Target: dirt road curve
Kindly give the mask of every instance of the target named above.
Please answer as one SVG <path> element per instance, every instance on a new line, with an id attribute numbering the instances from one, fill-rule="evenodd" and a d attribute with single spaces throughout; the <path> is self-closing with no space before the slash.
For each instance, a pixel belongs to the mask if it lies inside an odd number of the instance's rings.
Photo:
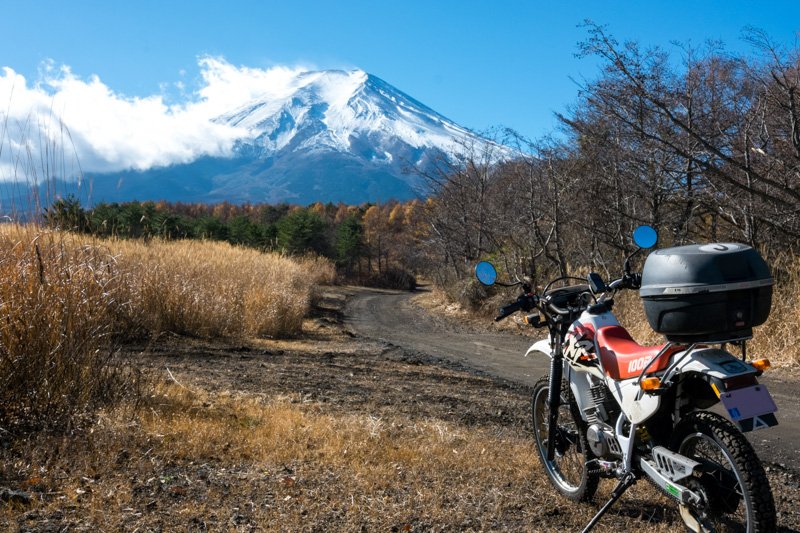
<path id="1" fill-rule="evenodd" d="M 403 293 L 391 291 L 357 290 L 347 307 L 346 325 L 359 335 L 428 354 L 437 358 L 456 362 L 496 377 L 526 385 L 533 385 L 538 378 L 549 371 L 548 360 L 524 357 L 524 353 L 536 338 L 504 333 L 479 333 L 446 318 L 432 314 L 411 302 L 414 293 Z M 800 381 L 784 371 L 773 370 L 767 373 L 759 380 L 769 388 L 779 409 L 777 414 L 780 426 L 747 434 L 761 459 L 800 471 L 800 455 L 796 452 L 800 435 Z"/>

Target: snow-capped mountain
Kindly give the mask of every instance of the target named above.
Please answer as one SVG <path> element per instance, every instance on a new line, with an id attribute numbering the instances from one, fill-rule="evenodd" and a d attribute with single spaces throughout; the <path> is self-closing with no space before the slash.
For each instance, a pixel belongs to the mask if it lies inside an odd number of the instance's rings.
<path id="1" fill-rule="evenodd" d="M 267 95 L 219 117 L 218 122 L 246 129 L 250 134 L 250 144 L 261 149 L 262 155 L 271 155 L 282 150 L 332 151 L 392 160 L 391 149 L 395 149 L 398 142 L 414 147 L 447 149 L 455 138 L 467 136 L 471 133 L 383 81 L 360 70 L 350 72 L 336 71 L 308 72 L 297 76 L 287 94 Z M 358 148 L 365 144 L 375 147 L 374 153 L 364 154 Z"/>
<path id="2" fill-rule="evenodd" d="M 145 171 L 90 176 L 93 184 L 93 201 L 155 200 L 216 202 L 226 200 L 234 203 L 287 202 L 307 204 L 320 200 L 353 203 L 412 197 L 419 183 L 412 167 L 423 168 L 434 158 L 452 152 L 458 144 L 485 140 L 449 120 L 380 79 L 361 70 L 333 71 L 299 73 L 282 86 L 215 118 L 213 122 L 234 128 L 241 133 L 231 158 L 203 158 L 192 163 Z"/>

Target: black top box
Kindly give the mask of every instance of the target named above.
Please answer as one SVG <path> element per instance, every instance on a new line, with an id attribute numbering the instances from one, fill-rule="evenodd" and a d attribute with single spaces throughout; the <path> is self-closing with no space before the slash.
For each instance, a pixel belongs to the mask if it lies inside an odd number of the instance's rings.
<path id="1" fill-rule="evenodd" d="M 720 342 L 752 336 L 752 327 L 763 324 L 769 316 L 774 280 L 765 261 L 757 251 L 743 244 L 715 243 L 713 244 L 681 246 L 658 250 L 649 255 L 643 268 L 640 292 L 649 324 L 656 331 L 665 335 L 668 340 L 683 343 L 706 342 Z"/>

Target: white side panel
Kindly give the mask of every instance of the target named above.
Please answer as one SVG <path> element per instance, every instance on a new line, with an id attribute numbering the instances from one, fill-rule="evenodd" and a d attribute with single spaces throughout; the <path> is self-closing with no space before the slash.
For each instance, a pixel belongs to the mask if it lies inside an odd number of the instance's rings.
<path id="1" fill-rule="evenodd" d="M 615 381 L 610 378 L 606 378 L 606 382 L 615 398 L 621 406 L 623 411 L 630 421 L 637 424 L 642 423 L 656 413 L 660 405 L 660 396 L 648 394 L 643 394 L 641 399 L 637 401 L 637 397 L 640 391 L 640 387 L 636 384 L 638 377 L 620 381 Z"/>

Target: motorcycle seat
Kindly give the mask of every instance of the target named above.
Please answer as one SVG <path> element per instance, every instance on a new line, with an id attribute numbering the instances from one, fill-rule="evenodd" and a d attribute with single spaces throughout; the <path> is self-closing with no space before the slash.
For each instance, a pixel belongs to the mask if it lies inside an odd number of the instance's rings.
<path id="1" fill-rule="evenodd" d="M 639 345 L 630 335 L 625 328 L 618 326 L 608 326 L 598 330 L 596 336 L 601 362 L 606 374 L 614 380 L 622 380 L 638 376 L 650 360 L 660 352 L 665 345 L 651 346 L 647 347 Z M 654 372 L 665 369 L 669 362 L 670 356 L 682 348 L 678 346 L 672 348 L 648 369 L 648 373 Z"/>

